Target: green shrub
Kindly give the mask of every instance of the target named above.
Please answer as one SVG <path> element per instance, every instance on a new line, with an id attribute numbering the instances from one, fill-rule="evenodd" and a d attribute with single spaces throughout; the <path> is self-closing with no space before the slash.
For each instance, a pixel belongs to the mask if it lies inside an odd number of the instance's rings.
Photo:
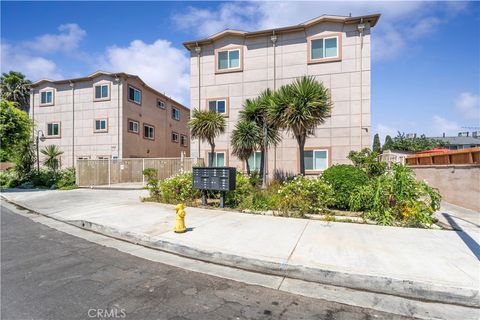
<path id="1" fill-rule="evenodd" d="M 228 191 L 226 195 L 226 204 L 231 207 L 238 207 L 241 202 L 248 197 L 254 193 L 254 188 L 251 183 L 250 177 L 239 172 L 236 172 L 236 185 L 235 190 Z"/>
<path id="2" fill-rule="evenodd" d="M 187 205 L 193 204 L 200 196 L 200 191 L 193 188 L 192 177 L 192 172 L 183 172 L 168 178 L 159 182 L 158 189 L 158 200 L 162 202 L 173 204 L 183 203 Z"/>
<path id="3" fill-rule="evenodd" d="M 22 183 L 22 182 L 19 178 L 17 173 L 16 172 L 13 168 L 2 171 L 0 171 L 0 186 L 3 188 L 12 188 L 16 187 Z"/>
<path id="4" fill-rule="evenodd" d="M 349 205 L 350 197 L 355 188 L 368 184 L 368 176 L 363 170 L 354 166 L 342 164 L 340 165 L 335 165 L 325 170 L 320 178 L 327 183 L 333 188 L 334 194 L 334 199 L 333 206 L 340 209 L 350 209 Z"/>
<path id="5" fill-rule="evenodd" d="M 368 185 L 360 186 L 356 188 L 350 199 L 350 205 L 353 210 L 365 210 L 365 219 L 371 219 L 382 225 L 388 225 L 399 224 L 405 226 L 428 226 L 432 224 L 434 212 L 439 209 L 441 197 L 437 190 L 430 187 L 423 181 L 417 181 L 412 170 L 406 166 L 398 164 L 393 164 L 392 170 L 388 174 L 374 178 Z"/>
<path id="6" fill-rule="evenodd" d="M 56 173 L 50 170 L 44 169 L 40 169 L 40 172 L 35 171 L 30 173 L 29 181 L 32 182 L 33 185 L 37 187 L 43 187 L 50 188 L 56 184 Z"/>
<path id="7" fill-rule="evenodd" d="M 333 191 L 331 187 L 318 178 L 307 178 L 303 176 L 297 176 L 292 180 L 283 184 L 283 185 L 278 191 L 278 199 L 277 208 L 284 214 L 288 216 L 293 216 L 302 217 L 308 213 L 312 214 L 322 212 L 325 208 L 333 203 Z"/>
<path id="8" fill-rule="evenodd" d="M 387 163 L 383 161 L 378 161 L 378 153 L 374 152 L 367 148 L 360 151 L 350 151 L 348 157 L 356 167 L 360 168 L 366 172 L 369 177 L 374 177 L 382 175 L 386 172 L 387 168 Z"/>
<path id="9" fill-rule="evenodd" d="M 268 186 L 266 190 L 258 188 L 253 189 L 251 193 L 242 199 L 238 206 L 241 209 L 247 209 L 255 211 L 266 211 L 276 209 L 279 198 L 278 191 L 281 185 L 281 184 L 277 182 L 273 182 Z"/>
<path id="10" fill-rule="evenodd" d="M 56 172 L 56 184 L 55 184 L 57 188 L 63 190 L 67 190 L 76 188 L 76 181 L 75 168 L 71 167 L 73 168 L 69 168 L 62 170 Z"/>
<path id="11" fill-rule="evenodd" d="M 159 184 L 159 180 L 157 177 L 158 170 L 153 168 L 147 168 L 143 170 L 143 174 L 147 180 L 146 188 L 149 190 L 150 196 L 152 200 L 159 201 L 160 193 Z"/>
<path id="12" fill-rule="evenodd" d="M 257 170 L 253 171 L 252 171 L 249 178 L 250 182 L 253 187 L 258 187 L 262 185 L 262 177 L 259 171 Z"/>

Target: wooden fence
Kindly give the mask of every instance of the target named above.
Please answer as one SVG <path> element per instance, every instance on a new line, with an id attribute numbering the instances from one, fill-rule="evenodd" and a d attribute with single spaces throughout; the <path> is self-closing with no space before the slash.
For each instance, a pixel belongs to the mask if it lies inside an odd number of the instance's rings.
<path id="1" fill-rule="evenodd" d="M 435 153 L 417 154 L 407 156 L 406 160 L 406 164 L 412 166 L 452 165 L 475 164 L 480 164 L 480 147 L 475 147 L 477 148 L 472 148 L 448 151 Z"/>
<path id="2" fill-rule="evenodd" d="M 164 179 L 183 171 L 191 171 L 193 166 L 203 166 L 203 158 L 194 158 L 183 157 L 179 158 L 141 158 L 113 160 L 77 160 L 76 177 L 77 186 L 97 186 L 127 183 L 145 184 L 145 179 L 143 175 L 143 170 L 147 168 L 154 168 L 158 171 L 157 175 L 159 179 Z"/>

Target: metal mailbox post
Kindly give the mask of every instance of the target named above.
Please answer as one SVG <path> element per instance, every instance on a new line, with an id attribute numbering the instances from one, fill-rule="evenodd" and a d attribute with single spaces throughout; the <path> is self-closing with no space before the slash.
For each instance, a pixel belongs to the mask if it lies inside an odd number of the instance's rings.
<path id="1" fill-rule="evenodd" d="M 206 205 L 206 190 L 221 191 L 220 205 L 223 209 L 225 202 L 225 191 L 235 190 L 236 182 L 236 168 L 232 167 L 193 167 L 193 188 L 202 190 L 202 204 Z"/>

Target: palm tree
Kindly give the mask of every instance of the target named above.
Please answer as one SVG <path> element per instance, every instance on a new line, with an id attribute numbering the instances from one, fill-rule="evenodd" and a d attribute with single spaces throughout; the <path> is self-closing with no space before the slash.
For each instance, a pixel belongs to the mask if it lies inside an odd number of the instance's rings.
<path id="1" fill-rule="evenodd" d="M 260 169 L 261 176 L 263 176 L 263 170 L 265 159 L 265 141 L 268 149 L 269 146 L 278 144 L 280 140 L 280 133 L 277 125 L 270 121 L 268 114 L 268 109 L 274 105 L 274 93 L 270 89 L 266 89 L 255 99 L 246 99 L 243 105 L 243 110 L 240 111 L 240 117 L 241 121 L 254 122 L 260 128 L 261 132 L 260 140 L 258 142 L 258 146 L 261 152 Z M 266 141 L 264 140 L 266 131 Z"/>
<path id="2" fill-rule="evenodd" d="M 59 161 L 58 157 L 64 153 L 65 152 L 61 151 L 57 145 L 49 145 L 42 149 L 41 152 L 45 157 L 44 161 L 44 165 L 46 166 L 53 171 L 56 171 L 59 167 Z"/>
<path id="3" fill-rule="evenodd" d="M 232 132 L 231 141 L 232 149 L 232 154 L 236 156 L 241 160 L 246 161 L 247 174 L 250 174 L 250 167 L 248 161 L 249 158 L 252 154 L 258 147 L 261 141 L 262 136 L 261 129 L 254 121 L 248 121 L 242 120 L 236 123 L 235 129 Z"/>
<path id="4" fill-rule="evenodd" d="M 9 73 L 3 73 L 0 79 L 0 83 L 1 95 L 2 99 L 9 101 L 16 102 L 20 109 L 28 112 L 29 106 L 30 89 L 31 81 L 26 79 L 22 73 L 14 71 L 10 71 Z"/>
<path id="5" fill-rule="evenodd" d="M 324 122 L 330 114 L 332 103 L 327 89 L 312 76 L 304 76 L 297 79 L 292 84 L 283 85 L 274 96 L 274 102 L 269 109 L 269 114 L 270 120 L 281 128 L 293 133 L 297 141 L 300 154 L 300 174 L 305 175 L 304 150 L 306 139 L 309 135 L 313 134 L 316 127 Z"/>
<path id="6" fill-rule="evenodd" d="M 202 141 L 206 141 L 210 144 L 211 148 L 211 152 L 209 158 L 209 166 L 213 166 L 213 160 L 215 148 L 215 144 L 214 139 L 219 135 L 225 132 L 226 124 L 225 119 L 222 115 L 215 111 L 201 111 L 194 109 L 192 113 L 192 117 L 188 124 L 191 130 L 192 138 L 197 138 Z"/>

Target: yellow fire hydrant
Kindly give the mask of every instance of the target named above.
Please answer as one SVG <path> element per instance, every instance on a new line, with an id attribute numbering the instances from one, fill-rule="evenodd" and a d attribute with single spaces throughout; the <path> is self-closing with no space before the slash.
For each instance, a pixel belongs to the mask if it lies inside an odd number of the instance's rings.
<path id="1" fill-rule="evenodd" d="M 175 206 L 176 214 L 176 224 L 174 230 L 174 232 L 178 233 L 182 233 L 186 232 L 186 228 L 184 219 L 186 214 L 185 210 L 185 205 L 183 204 L 179 204 Z"/>

